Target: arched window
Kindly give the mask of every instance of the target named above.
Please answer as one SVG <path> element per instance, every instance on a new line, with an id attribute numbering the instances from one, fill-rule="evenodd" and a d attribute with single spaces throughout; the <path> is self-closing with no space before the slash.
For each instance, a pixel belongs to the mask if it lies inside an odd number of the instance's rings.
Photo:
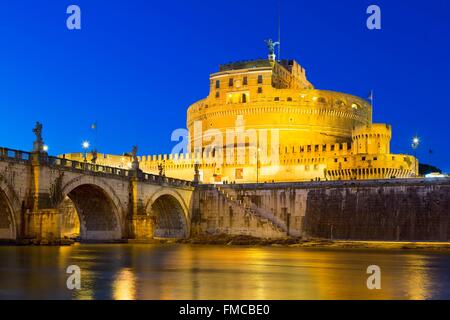
<path id="1" fill-rule="evenodd" d="M 341 100 L 336 100 L 335 103 L 336 106 L 341 107 L 339 106 L 343 106 L 346 104 Z"/>
<path id="2" fill-rule="evenodd" d="M 263 79 L 262 75 L 258 75 L 257 82 L 258 84 L 262 84 L 263 83 Z"/>

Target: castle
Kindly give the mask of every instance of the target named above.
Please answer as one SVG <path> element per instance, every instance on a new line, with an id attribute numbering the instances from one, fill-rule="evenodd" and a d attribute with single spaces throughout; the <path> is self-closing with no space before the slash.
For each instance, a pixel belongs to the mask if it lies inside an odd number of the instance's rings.
<path id="1" fill-rule="evenodd" d="M 268 58 L 220 65 L 218 72 L 210 74 L 210 91 L 207 97 L 191 105 L 187 111 L 187 127 L 189 131 L 189 145 L 186 152 L 178 154 L 143 156 L 138 157 L 140 169 L 145 172 L 186 180 L 196 179 L 201 183 L 241 183 L 315 181 L 324 180 L 355 180 L 403 178 L 415 177 L 418 173 L 418 160 L 409 155 L 390 153 L 391 125 L 372 123 L 372 105 L 365 100 L 345 93 L 316 89 L 307 79 L 305 69 L 295 60 L 277 61 L 272 51 Z M 97 164 L 129 169 L 132 161 L 129 155 L 116 155 L 98 154 L 96 158 Z M 93 154 L 74 153 L 63 155 L 66 159 L 92 162 Z"/>

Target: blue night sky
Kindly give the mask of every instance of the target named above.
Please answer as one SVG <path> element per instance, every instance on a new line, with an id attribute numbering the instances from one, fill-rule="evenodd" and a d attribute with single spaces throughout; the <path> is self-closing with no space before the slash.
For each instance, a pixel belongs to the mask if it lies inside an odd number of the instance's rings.
<path id="1" fill-rule="evenodd" d="M 277 0 L 173 1 L 126 0 L 121 1 L 89 0 L 0 0 L 0 106 L 3 116 L 0 134 L 2 146 L 30 151 L 34 137 L 31 130 L 37 120 L 44 123 L 44 138 L 51 154 L 81 151 L 81 141 L 94 139 L 90 124 L 98 122 L 98 152 L 121 153 L 130 150 L 132 145 L 139 144 L 141 154 L 169 153 L 175 143 L 169 140 L 173 129 L 185 127 L 186 110 L 188 105 L 208 95 L 209 73 L 216 71 L 219 64 L 232 61 L 267 57 L 264 39 L 277 37 Z M 319 0 L 315 1 L 282 0 L 282 57 L 296 59 L 306 68 L 309 80 L 318 88 L 346 92 L 366 98 L 371 88 L 375 91 L 374 121 L 393 124 L 392 152 L 411 153 L 410 140 L 417 133 L 423 141 L 417 154 L 420 160 L 450 172 L 450 105 L 449 101 L 450 53 L 450 2 L 446 0 L 414 1 Z M 380 5 L 382 12 L 382 31 L 371 31 L 366 28 L 366 8 L 371 4 Z M 79 4 L 82 14 L 82 30 L 73 31 L 66 29 L 66 7 L 71 4 Z"/>

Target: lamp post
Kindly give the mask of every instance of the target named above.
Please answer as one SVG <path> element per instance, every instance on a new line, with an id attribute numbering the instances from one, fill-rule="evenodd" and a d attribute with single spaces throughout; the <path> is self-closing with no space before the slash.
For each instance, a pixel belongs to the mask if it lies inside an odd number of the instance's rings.
<path id="1" fill-rule="evenodd" d="M 418 176 L 417 169 L 417 156 L 416 158 L 417 150 L 418 146 L 419 148 L 420 141 L 419 136 L 418 138 L 417 135 L 413 137 L 411 147 L 413 148 L 414 152 L 415 164 L 415 168 L 416 176 Z"/>
<path id="2" fill-rule="evenodd" d="M 89 141 L 83 141 L 82 143 L 82 147 L 84 150 L 84 162 L 87 162 L 87 150 L 89 149 L 90 145 Z"/>

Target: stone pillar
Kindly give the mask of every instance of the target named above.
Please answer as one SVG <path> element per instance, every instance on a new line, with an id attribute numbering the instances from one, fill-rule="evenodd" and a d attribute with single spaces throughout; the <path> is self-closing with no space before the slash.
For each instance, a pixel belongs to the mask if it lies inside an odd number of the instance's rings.
<path id="1" fill-rule="evenodd" d="M 47 154 L 43 152 L 33 152 L 31 155 L 31 186 L 29 196 L 29 203 L 27 212 L 25 214 L 25 231 L 24 238 L 32 239 L 40 243 L 49 243 L 61 241 L 61 215 L 57 207 L 56 209 L 52 202 L 48 188 L 45 184 L 45 178 L 44 180 L 47 158 Z"/>
<path id="2" fill-rule="evenodd" d="M 140 171 L 134 171 L 134 175 L 130 179 L 129 185 L 130 183 L 129 216 L 129 238 L 141 240 L 145 239 L 149 239 L 153 238 L 153 222 L 150 216 L 147 214 L 146 209 L 141 197 L 142 193 L 140 189 L 140 175 L 143 173 L 139 170 Z"/>
<path id="3" fill-rule="evenodd" d="M 36 135 L 36 139 L 33 144 L 33 151 L 30 157 L 31 178 L 30 185 L 29 198 L 26 211 L 24 215 L 24 220 L 23 237 L 43 244 L 47 243 L 58 242 L 61 237 L 61 216 L 57 207 L 56 209 L 51 200 L 50 193 L 45 177 L 48 160 L 48 155 L 44 148 L 44 143 L 42 137 L 42 125 L 38 121 L 33 131 Z"/>

